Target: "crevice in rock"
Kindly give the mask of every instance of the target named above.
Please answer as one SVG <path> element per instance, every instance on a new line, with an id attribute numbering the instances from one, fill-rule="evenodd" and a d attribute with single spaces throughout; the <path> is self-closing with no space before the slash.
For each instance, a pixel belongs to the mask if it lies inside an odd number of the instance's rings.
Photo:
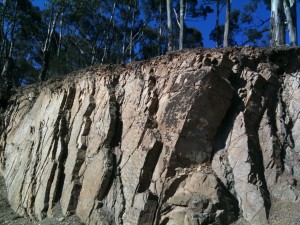
<path id="1" fill-rule="evenodd" d="M 152 149 L 148 150 L 147 155 L 145 159 L 145 162 L 141 170 L 140 175 L 138 186 L 136 192 L 139 193 L 145 192 L 149 187 L 151 183 L 152 176 L 162 150 L 163 145 L 161 141 L 157 140 L 154 145 Z"/>
<path id="2" fill-rule="evenodd" d="M 107 196 L 113 185 L 115 180 L 117 167 L 116 156 L 115 154 L 107 152 L 109 153 L 107 154 L 111 154 L 111 161 L 109 162 L 111 167 L 110 170 L 103 179 L 102 183 L 106 183 L 106 185 L 105 187 L 103 186 L 99 188 L 99 192 L 97 196 L 97 198 L 100 202 L 101 201 Z M 104 181 L 106 178 L 107 182 Z"/>
<path id="3" fill-rule="evenodd" d="M 113 96 L 114 100 L 113 100 L 115 104 L 115 125 L 113 133 L 113 136 L 110 142 L 110 148 L 113 149 L 119 146 L 120 146 L 122 138 L 123 128 L 123 124 L 120 110 L 121 110 L 120 104 L 117 100 L 115 96 L 115 95 Z"/>
<path id="4" fill-rule="evenodd" d="M 68 129 L 68 121 L 66 117 L 66 115 L 62 116 L 60 132 L 61 148 L 61 153 L 58 159 L 58 180 L 56 187 L 56 190 L 54 198 L 54 203 L 58 202 L 61 198 L 65 179 L 65 163 L 68 156 L 68 145 L 70 136 L 70 132 Z"/>
<path id="5" fill-rule="evenodd" d="M 249 176 L 248 181 L 259 188 L 260 192 L 264 202 L 264 204 L 266 211 L 267 219 L 269 216 L 269 212 L 271 207 L 271 203 L 270 194 L 268 190 L 268 188 L 265 177 L 265 169 L 264 167 L 262 151 L 259 142 L 259 137 L 257 132 L 258 128 L 256 130 L 255 128 L 250 131 L 249 130 L 251 129 L 247 129 L 248 137 L 248 142 L 249 154 L 250 158 L 249 159 L 252 166 L 251 167 L 251 173 Z M 250 176 L 257 173 L 258 177 Z"/>
<path id="6" fill-rule="evenodd" d="M 28 198 L 29 195 L 30 197 L 31 191 L 30 187 L 29 185 L 26 191 L 24 191 L 25 193 L 23 200 Z M 28 159 L 25 171 L 24 176 L 27 176 L 27 174 L 29 170 L 31 165 L 31 161 L 29 160 Z M 34 148 L 34 142 L 32 142 L 30 147 L 29 154 L 27 155 L 32 155 L 32 152 Z M 20 193 L 22 192 L 24 188 L 25 182 L 23 181 L 21 185 L 20 192 Z M 25 214 L 30 215 L 28 216 L 32 216 L 31 213 L 26 212 L 30 210 L 31 209 L 23 209 L 25 210 Z M 21 200 L 21 204 L 24 204 L 25 206 L 25 202 Z M 32 176 L 31 178 L 31 182 L 33 180 Z M 21 206 L 18 206 L 18 210 L 19 208 Z M 31 210 L 32 212 L 32 209 Z"/>
<path id="7" fill-rule="evenodd" d="M 269 213 L 271 206 L 271 202 L 270 195 L 267 184 L 265 176 L 265 168 L 264 166 L 262 149 L 260 145 L 258 132 L 261 121 L 265 111 L 271 98 L 275 93 L 273 89 L 269 84 L 265 82 L 262 86 L 260 91 L 255 85 L 252 89 L 253 93 L 260 92 L 259 95 L 253 97 L 253 99 L 247 101 L 256 101 L 252 104 L 257 104 L 255 113 L 250 103 L 246 109 L 244 113 L 245 121 L 245 127 L 248 138 L 248 143 L 247 143 L 249 151 L 249 163 L 251 163 L 251 171 L 248 178 L 248 182 L 251 183 L 259 188 L 264 204 L 267 218 L 269 217 Z M 254 176 L 257 174 L 257 177 Z"/>
<path id="8" fill-rule="evenodd" d="M 213 153 L 212 153 L 210 161 L 212 160 L 216 152 L 226 147 L 226 141 L 232 130 L 234 123 L 235 120 L 238 114 L 242 111 L 243 105 L 243 103 L 241 99 L 236 92 L 234 92 L 232 100 L 231 105 L 227 111 L 226 114 L 219 127 L 213 141 Z"/>
<path id="9" fill-rule="evenodd" d="M 61 144 L 61 152 L 59 157 L 58 158 L 58 176 L 57 180 L 56 189 L 53 200 L 55 204 L 56 203 L 61 199 L 65 177 L 65 163 L 67 159 L 69 150 L 68 147 L 69 142 L 71 133 L 71 129 L 69 129 L 70 122 L 68 120 L 68 114 L 72 107 L 74 102 L 76 91 L 74 84 L 73 86 L 69 88 L 69 92 L 65 103 L 63 108 L 63 112 L 60 125 L 60 135 L 59 133 Z"/>
<path id="10" fill-rule="evenodd" d="M 217 194 L 220 200 L 220 202 L 216 205 L 221 209 L 225 210 L 226 216 L 224 219 L 227 221 L 221 221 L 226 223 L 224 224 L 229 224 L 238 219 L 238 218 L 241 214 L 239 206 L 239 202 L 233 192 L 232 194 L 229 189 L 224 186 L 224 185 L 218 177 L 217 179 L 218 181 Z"/>
<path id="11" fill-rule="evenodd" d="M 156 210 L 153 224 L 158 225 L 162 224 L 162 222 L 160 223 L 161 218 L 163 214 L 164 209 L 162 209 L 162 208 L 164 204 L 168 199 L 174 195 L 178 187 L 188 176 L 189 175 L 184 175 L 177 178 L 165 180 L 163 184 L 161 193 L 158 199 L 157 209 Z M 166 218 L 166 225 L 168 221 L 168 217 L 167 217 L 163 220 L 164 222 Z"/>
<path id="12" fill-rule="evenodd" d="M 231 140 L 233 126 L 236 119 L 240 112 L 242 112 L 245 108 L 243 100 L 245 96 L 246 92 L 245 87 L 248 82 L 241 77 L 242 70 L 245 65 L 243 61 L 245 59 L 240 59 L 239 72 L 238 74 L 231 74 L 229 78 L 230 83 L 234 90 L 232 95 L 231 104 L 228 109 L 220 125 L 217 130 L 216 134 L 212 142 L 213 148 L 210 160 L 211 163 L 216 153 L 224 149 L 224 153 L 222 161 L 225 167 L 225 173 L 224 177 L 225 177 L 228 187 L 227 186 L 228 192 L 236 202 L 237 200 L 236 191 L 234 187 L 235 181 L 234 174 L 233 176 L 232 168 L 229 164 L 228 157 L 228 152 L 226 148 L 228 143 L 225 142 L 229 141 L 230 144 L 233 140 Z M 223 184 L 219 179 L 220 184 L 227 185 Z"/>
<path id="13" fill-rule="evenodd" d="M 232 73 L 229 77 L 229 81 L 234 91 L 232 96 L 231 103 L 221 123 L 213 140 L 213 150 L 210 161 L 213 159 L 215 153 L 222 149 L 226 148 L 226 141 L 231 133 L 236 118 L 240 112 L 244 111 L 245 107 L 243 100 L 246 94 L 245 88 L 247 81 L 241 77 L 242 71 L 246 64 L 245 56 L 240 52 L 239 59 L 239 69 L 237 74 Z"/>
<path id="14" fill-rule="evenodd" d="M 284 161 L 286 153 L 286 149 L 287 147 L 294 148 L 294 142 L 292 134 L 292 130 L 293 124 L 291 119 L 288 114 L 286 104 L 283 99 L 282 96 L 282 92 L 283 90 L 281 86 L 278 91 L 278 95 L 279 119 L 278 117 L 281 127 L 281 129 L 280 129 L 282 133 L 280 134 L 281 148 L 281 158 L 282 168 L 284 171 L 284 165 L 285 161 Z"/>
<path id="15" fill-rule="evenodd" d="M 284 168 L 283 166 L 283 162 L 280 139 L 278 136 L 278 129 L 276 123 L 276 108 L 278 104 L 278 97 L 280 96 L 274 94 L 271 98 L 267 107 L 267 114 L 269 121 L 269 122 L 271 129 L 271 134 L 273 137 L 273 155 L 274 165 L 270 165 L 266 165 L 266 168 L 271 168 L 274 166 L 278 172 L 282 173 Z M 276 87 L 276 90 L 274 90 L 274 93 L 279 92 L 279 87 Z M 277 174 L 278 177 L 281 174 Z"/>
<path id="16" fill-rule="evenodd" d="M 178 187 L 188 176 L 189 175 L 181 175 L 183 176 L 172 178 L 174 179 L 169 180 L 167 187 L 163 192 L 164 194 L 163 198 L 161 200 L 161 206 L 164 203 L 171 197 L 175 194 Z"/>
<path id="17" fill-rule="evenodd" d="M 55 173 L 56 168 L 57 170 L 57 163 L 54 163 L 54 164 L 51 170 L 49 179 L 47 180 L 45 193 L 44 200 L 44 206 L 42 210 L 41 209 L 41 213 L 40 217 L 42 218 L 46 217 L 46 214 L 48 210 L 49 206 L 50 192 L 52 183 L 54 179 Z"/>
<path id="18" fill-rule="evenodd" d="M 124 187 L 122 182 L 121 173 L 121 169 L 118 165 L 117 171 L 118 170 L 117 178 L 119 178 L 118 181 L 119 179 L 120 191 L 120 195 L 122 199 L 121 205 L 121 209 L 119 213 L 118 218 L 119 221 L 118 221 L 120 225 L 123 225 L 123 216 L 125 212 L 126 208 L 126 201 L 123 188 Z"/>
<path id="19" fill-rule="evenodd" d="M 72 176 L 73 186 L 71 192 L 71 197 L 67 209 L 71 214 L 74 213 L 77 207 L 78 201 L 79 196 L 82 188 L 82 184 L 80 180 L 79 173 L 81 167 L 85 160 L 86 151 L 87 147 L 86 138 L 87 138 L 90 131 L 91 126 L 92 122 L 90 116 L 94 110 L 96 106 L 95 102 L 94 97 L 95 96 L 91 95 L 89 97 L 89 104 L 86 110 L 83 115 L 84 120 L 82 122 L 80 132 L 76 140 L 77 140 L 78 143 L 78 140 L 82 141 L 80 146 L 77 146 L 77 159 L 74 167 L 72 172 Z M 92 93 L 94 93 L 95 87 L 95 81 L 93 81 Z"/>
<path id="20" fill-rule="evenodd" d="M 167 225 L 169 221 L 169 217 L 165 217 L 160 223 L 158 222 L 155 224 L 159 225 L 157 224 L 162 225 Z M 201 224 L 196 224 L 199 225 Z"/>
<path id="21" fill-rule="evenodd" d="M 122 139 L 123 125 L 120 109 L 120 104 L 117 100 L 115 90 L 117 83 L 118 85 L 118 80 L 114 79 L 108 87 L 109 95 L 110 95 L 109 102 L 110 106 L 109 106 L 111 121 L 110 127 L 107 133 L 107 137 L 103 144 L 104 147 L 108 147 L 107 154 L 106 162 L 108 163 L 110 168 L 108 172 L 103 179 L 102 184 L 106 185 L 99 188 L 99 192 L 97 196 L 97 200 L 102 201 L 107 196 L 113 185 L 117 176 L 120 161 L 120 158 L 118 162 L 117 155 L 117 151 L 120 147 Z M 97 150 L 99 151 L 101 147 Z M 103 180 L 107 180 L 106 182 Z"/>
<path id="22" fill-rule="evenodd" d="M 63 99 L 60 106 L 60 110 L 56 121 L 54 125 L 53 126 L 52 141 L 49 147 L 48 148 L 48 152 L 47 154 L 51 160 L 55 160 L 58 147 L 58 144 L 60 140 L 61 135 L 62 121 L 64 117 L 63 112 L 63 106 L 64 106 L 66 102 L 68 97 L 66 92 L 63 92 Z M 55 172 L 58 167 L 59 160 L 54 162 L 51 169 L 48 180 L 46 181 L 46 185 L 47 186 L 43 187 L 44 184 L 40 183 L 39 182 L 37 187 L 36 188 L 36 192 L 41 191 L 39 190 L 41 187 L 43 192 L 44 190 L 43 198 L 44 198 L 43 202 L 44 206 L 39 213 L 38 217 L 43 218 L 45 217 L 47 212 L 48 208 L 53 206 L 53 202 L 49 203 L 50 198 L 55 199 L 55 192 L 53 198 L 50 195 L 50 193 L 52 185 L 54 185 L 56 190 L 56 184 L 53 184 L 54 179 L 56 173 Z M 38 169 L 39 174 L 34 174 L 35 178 L 36 179 L 44 176 L 44 171 L 47 167 L 51 166 L 51 162 L 49 165 L 49 160 L 45 160 L 43 163 L 38 161 L 40 165 Z"/>
<path id="23" fill-rule="evenodd" d="M 29 209 L 31 209 L 31 212 L 34 207 L 35 200 L 37 191 L 36 187 L 37 185 L 37 176 L 36 178 L 37 172 L 37 168 L 39 164 L 41 155 L 39 152 L 40 149 L 42 145 L 42 140 L 43 138 L 42 131 L 44 124 L 43 120 L 41 123 L 40 121 L 39 131 L 39 135 L 38 144 L 36 150 L 36 159 L 33 166 L 33 171 L 31 175 L 31 186 L 28 187 L 31 187 L 30 193 L 32 193 Z M 20 190 L 20 199 L 22 199 L 22 192 L 23 186 Z M 34 215 L 31 215 L 31 213 L 27 213 L 29 216 L 34 218 Z"/>
<path id="24" fill-rule="evenodd" d="M 107 154 L 106 157 L 103 167 L 103 169 L 105 172 L 102 178 L 101 184 L 98 191 L 97 198 L 98 201 L 102 201 L 107 195 L 113 183 L 113 175 L 115 168 L 115 160 L 114 156 L 109 149 L 107 149 L 105 150 Z"/>
<path id="25" fill-rule="evenodd" d="M 168 159 L 167 166 L 165 169 L 167 170 L 166 174 L 166 178 L 170 178 L 176 176 L 176 169 L 179 168 L 189 168 L 197 163 L 188 159 L 182 157 L 175 152 L 171 152 L 171 154 Z"/>
<path id="26" fill-rule="evenodd" d="M 112 188 L 114 189 L 114 200 L 113 206 L 117 203 L 118 194 L 121 198 L 121 208 L 117 217 L 117 223 L 121 225 L 123 224 L 123 216 L 125 212 L 126 206 L 126 201 L 124 193 L 121 172 L 120 164 L 122 159 L 121 145 L 123 132 L 123 124 L 121 110 L 122 98 L 119 103 L 116 94 L 116 88 L 118 84 L 118 77 L 114 77 L 111 82 L 108 88 L 110 93 L 110 111 L 113 122 L 113 126 L 111 130 L 112 136 L 106 141 L 109 141 L 108 146 L 112 152 L 111 159 L 112 160 L 111 164 L 112 168 L 111 173 L 108 184 L 103 195 L 102 200 L 106 197 Z"/>

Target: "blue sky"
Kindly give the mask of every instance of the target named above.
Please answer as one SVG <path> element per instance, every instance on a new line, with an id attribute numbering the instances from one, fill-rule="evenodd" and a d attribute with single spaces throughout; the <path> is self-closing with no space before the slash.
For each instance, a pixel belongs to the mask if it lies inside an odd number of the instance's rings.
<path id="1" fill-rule="evenodd" d="M 201 24 L 196 25 L 196 27 L 199 27 L 204 37 L 204 46 L 207 47 L 215 47 L 215 43 L 213 41 L 209 40 L 209 35 L 211 31 L 211 27 L 214 27 L 215 23 L 215 19 L 216 15 L 215 12 L 211 14 L 210 15 L 206 21 L 202 21 Z M 257 13 L 256 17 L 265 19 L 269 17 L 270 15 L 269 11 L 267 11 L 265 5 L 261 4 L 257 12 Z M 233 0 L 232 3 L 232 10 L 237 9 L 242 10 L 243 6 L 244 5 L 250 2 L 249 0 Z M 224 24 L 225 22 L 225 7 L 224 7 L 221 13 L 220 18 L 220 24 Z M 245 37 L 241 35 L 235 38 L 239 41 L 242 42 L 245 40 Z"/>
<path id="2" fill-rule="evenodd" d="M 215 47 L 215 43 L 213 41 L 209 40 L 209 35 L 211 31 L 215 26 L 215 12 L 210 14 L 209 14 L 206 20 L 200 19 L 191 19 L 193 20 L 187 22 L 188 27 L 195 27 L 199 30 L 200 30 L 203 36 L 204 47 Z M 266 9 L 265 5 L 261 3 L 259 8 L 254 16 L 258 18 L 265 19 L 269 17 L 270 17 L 270 12 L 266 10 Z M 250 2 L 252 0 L 232 0 L 232 9 L 238 9 L 242 10 L 243 5 L 244 5 Z M 300 44 L 300 19 L 299 21 L 300 15 L 300 5 L 299 3 L 297 7 L 298 17 L 298 29 L 299 33 L 298 38 Z M 33 4 L 38 6 L 42 8 L 44 7 L 45 0 L 33 0 Z M 220 18 L 220 24 L 224 24 L 225 16 L 225 8 L 224 8 L 221 13 Z M 241 35 L 237 36 L 236 38 L 240 43 L 244 41 L 245 41 L 245 36 Z M 211 6 L 214 7 L 216 6 Z"/>

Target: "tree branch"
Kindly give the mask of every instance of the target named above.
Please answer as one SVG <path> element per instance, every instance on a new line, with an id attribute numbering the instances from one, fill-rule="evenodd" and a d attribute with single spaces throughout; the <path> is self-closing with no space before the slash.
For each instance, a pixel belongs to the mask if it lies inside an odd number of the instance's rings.
<path id="1" fill-rule="evenodd" d="M 176 12 L 175 8 L 173 8 L 175 16 L 176 16 L 176 20 L 177 24 L 179 27 L 180 29 L 180 24 L 177 12 Z"/>

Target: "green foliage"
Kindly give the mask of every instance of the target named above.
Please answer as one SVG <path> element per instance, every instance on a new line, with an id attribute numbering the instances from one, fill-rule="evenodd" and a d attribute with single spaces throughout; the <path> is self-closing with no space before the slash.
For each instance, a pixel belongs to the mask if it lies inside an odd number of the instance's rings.
<path id="1" fill-rule="evenodd" d="M 203 45 L 203 40 L 202 33 L 194 27 L 190 28 L 186 28 L 186 35 L 184 41 L 184 48 L 194 48 L 200 46 L 202 47 Z"/>
<path id="2" fill-rule="evenodd" d="M 158 38 L 157 40 L 158 35 L 157 31 L 151 27 L 150 26 L 146 26 L 144 30 L 144 33 L 143 38 L 140 42 L 141 49 L 140 50 L 139 55 L 139 59 L 149 59 L 157 55 L 158 49 Z"/>
<path id="3" fill-rule="evenodd" d="M 37 71 L 34 60 L 35 53 L 33 50 L 33 42 L 35 34 L 40 34 L 42 28 L 38 25 L 42 18 L 38 14 L 38 8 L 32 6 L 31 1 L 25 0 L 18 0 L 16 1 L 6 1 L 5 4 L 0 5 L 1 37 L 0 66 L 4 77 L 5 75 L 9 83 L 18 86 L 35 80 L 35 76 Z M 8 66 L 4 74 L 5 64 L 8 63 Z"/>
<path id="4" fill-rule="evenodd" d="M 246 35 L 248 38 L 249 42 L 256 44 L 257 44 L 258 41 L 262 38 L 263 38 L 263 33 L 257 30 L 257 29 L 250 28 L 246 30 Z"/>
<path id="5" fill-rule="evenodd" d="M 139 60 L 148 59 L 166 53 L 167 49 L 166 6 L 166 0 L 46 0 L 44 8 L 40 9 L 32 4 L 30 0 L 9 0 L 0 2 L 0 67 L 2 72 L 6 77 L 1 79 L 7 80 L 15 86 L 36 82 L 41 72 L 45 70 L 46 78 L 57 77 L 95 64 L 120 63 L 132 60 Z M 254 0 L 244 5 L 242 12 L 232 9 L 231 16 L 229 42 L 231 46 L 239 44 L 265 44 L 268 25 L 266 18 L 257 18 L 257 9 L 263 6 L 269 9 L 271 0 Z M 184 31 L 183 44 L 184 48 L 191 48 L 203 46 L 203 36 L 199 28 L 191 27 L 189 20 L 203 20 L 214 13 L 218 15 L 224 10 L 225 0 L 186 0 L 184 14 Z M 179 27 L 177 22 L 179 14 L 180 0 L 172 1 L 173 44 L 176 51 L 179 44 Z M 223 42 L 224 25 L 220 24 L 216 29 L 216 24 L 211 24 L 210 39 L 218 42 L 221 47 Z M 243 35 L 243 41 L 237 41 L 235 37 Z M 49 34 L 50 27 L 53 27 L 53 34 Z M 224 18 L 219 19 L 223 22 Z"/>
<path id="6" fill-rule="evenodd" d="M 266 42 L 267 41 L 263 39 L 268 39 L 264 35 L 265 32 L 269 31 L 269 23 L 268 25 L 269 18 L 262 18 L 257 15 L 257 11 L 259 7 L 261 7 L 264 3 L 267 9 L 270 8 L 270 1 L 268 0 L 254 0 L 243 6 L 243 10 L 241 16 L 241 23 L 242 27 L 241 30 L 243 30 L 243 36 L 244 34 L 246 40 L 242 43 L 240 44 L 244 45 L 247 44 L 251 44 L 258 45 L 258 44 Z"/>

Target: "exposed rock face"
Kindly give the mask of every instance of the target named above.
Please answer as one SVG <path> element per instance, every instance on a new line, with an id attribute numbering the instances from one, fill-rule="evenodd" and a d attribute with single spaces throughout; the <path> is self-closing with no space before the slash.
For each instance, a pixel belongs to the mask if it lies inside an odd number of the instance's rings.
<path id="1" fill-rule="evenodd" d="M 242 215 L 250 224 L 267 224 L 273 198 L 288 202 L 299 202 L 300 158 L 300 76 L 300 49 L 287 49 L 273 50 L 249 48 L 219 50 L 194 50 L 175 53 L 146 62 L 114 67 L 110 66 L 85 70 L 64 80 L 21 89 L 11 100 L 1 119 L 0 160 L 2 173 L 5 178 L 11 207 L 19 214 L 40 219 L 52 215 L 53 206 L 60 203 L 64 215 L 77 214 L 86 224 L 159 224 L 164 225 L 213 224 L 229 224 Z"/>

